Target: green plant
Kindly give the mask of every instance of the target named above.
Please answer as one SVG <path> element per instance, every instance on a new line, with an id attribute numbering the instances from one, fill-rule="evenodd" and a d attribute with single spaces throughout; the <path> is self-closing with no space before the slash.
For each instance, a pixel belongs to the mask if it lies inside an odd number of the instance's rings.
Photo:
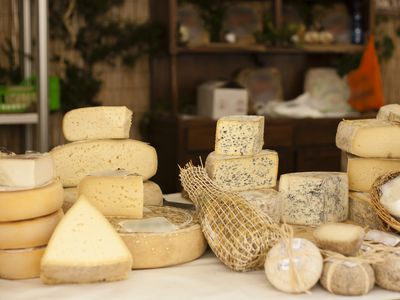
<path id="1" fill-rule="evenodd" d="M 71 50 L 79 54 L 79 62 L 73 62 L 67 59 L 61 54 L 55 55 L 52 59 L 65 65 L 65 71 L 61 78 L 61 104 L 64 111 L 79 107 L 96 105 L 100 104 L 94 100 L 101 87 L 102 83 L 95 71 L 96 63 L 107 63 L 112 66 L 118 64 L 128 67 L 132 67 L 138 58 L 143 55 L 153 55 L 160 52 L 163 33 L 161 25 L 151 23 L 137 24 L 131 21 L 120 21 L 112 17 L 111 9 L 122 5 L 125 0 L 104 0 L 100 1 L 82 0 L 57 0 L 50 7 L 50 38 L 64 41 L 66 50 Z M 75 32 L 71 29 L 67 20 L 71 15 L 75 15 L 75 23 L 80 24 Z"/>

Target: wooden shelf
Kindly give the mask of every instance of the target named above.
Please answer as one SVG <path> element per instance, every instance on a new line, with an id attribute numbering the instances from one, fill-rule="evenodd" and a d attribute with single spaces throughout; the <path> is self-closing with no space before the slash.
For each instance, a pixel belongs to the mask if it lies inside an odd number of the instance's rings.
<path id="1" fill-rule="evenodd" d="M 363 52 L 364 47 L 363 45 L 344 44 L 320 45 L 306 45 L 299 47 L 266 47 L 262 45 L 250 45 L 246 46 L 236 45 L 232 45 L 224 43 L 216 43 L 212 44 L 194 47 L 177 47 L 177 54 L 209 54 L 216 53 L 214 54 L 223 53 L 254 53 L 277 54 L 293 54 L 316 53 L 335 53 L 339 54 Z"/>

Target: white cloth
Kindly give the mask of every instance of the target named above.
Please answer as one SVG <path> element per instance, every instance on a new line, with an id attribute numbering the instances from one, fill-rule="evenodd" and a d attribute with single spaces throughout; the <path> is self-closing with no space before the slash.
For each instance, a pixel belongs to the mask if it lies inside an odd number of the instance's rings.
<path id="1" fill-rule="evenodd" d="M 113 299 L 124 300 L 148 300 L 152 299 L 159 300 L 208 300 L 212 299 L 235 300 L 242 300 L 249 299 L 253 300 L 284 299 L 309 299 L 347 299 L 356 300 L 362 297 L 346 297 L 333 295 L 325 291 L 318 285 L 312 289 L 312 295 L 303 294 L 299 295 L 292 295 L 279 292 L 269 284 L 263 270 L 244 273 L 233 272 L 223 265 L 209 250 L 203 257 L 193 262 L 173 267 L 148 270 L 138 270 L 132 271 L 127 280 L 123 281 L 107 283 L 63 285 L 43 285 L 39 279 L 23 280 L 18 281 L 0 280 L 0 300 L 7 300 L 40 300 L 52 300 L 56 299 L 85 300 Z M 361 299 L 399 299 L 400 294 L 383 290 L 375 286 L 373 291 L 367 295 Z"/>

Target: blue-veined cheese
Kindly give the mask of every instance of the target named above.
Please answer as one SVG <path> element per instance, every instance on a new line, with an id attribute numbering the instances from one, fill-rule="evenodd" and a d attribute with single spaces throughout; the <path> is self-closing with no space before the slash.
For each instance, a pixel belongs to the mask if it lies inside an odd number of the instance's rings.
<path id="1" fill-rule="evenodd" d="M 261 210 L 261 211 L 269 216 L 274 222 L 279 223 L 281 216 L 281 198 L 279 192 L 273 189 L 260 189 L 258 190 L 253 190 L 240 192 L 239 195 L 250 203 L 251 203 Z"/>

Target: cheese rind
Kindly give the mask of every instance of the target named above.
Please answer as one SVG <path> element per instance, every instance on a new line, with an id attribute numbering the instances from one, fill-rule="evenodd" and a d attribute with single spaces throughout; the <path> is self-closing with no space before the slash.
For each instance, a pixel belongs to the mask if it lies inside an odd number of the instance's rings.
<path id="1" fill-rule="evenodd" d="M 64 137 L 69 141 L 77 141 L 91 139 L 128 139 L 132 120 L 132 111 L 124 106 L 100 106 L 98 107 L 90 107 L 74 109 L 66 113 L 63 119 L 63 125 L 62 125 Z"/>
<path id="2" fill-rule="evenodd" d="M 346 173 L 336 172 L 301 172 L 297 173 L 290 173 L 281 175 L 279 183 L 279 190 L 282 196 L 282 216 L 281 221 L 291 224 L 304 225 L 318 225 L 330 222 L 341 222 L 346 220 L 348 215 L 348 181 Z"/>
<path id="3" fill-rule="evenodd" d="M 264 143 L 264 116 L 228 116 L 220 118 L 217 122 L 215 145 L 215 153 L 223 155 L 255 155 L 261 151 Z"/>
<path id="4" fill-rule="evenodd" d="M 354 192 L 349 192 L 349 220 L 350 220 L 364 228 L 383 230 L 385 227 L 383 223 L 380 219 L 375 210 L 371 202 L 370 196 L 368 193 Z"/>
<path id="5" fill-rule="evenodd" d="M 261 152 L 253 156 L 231 156 L 219 155 L 214 152 L 210 153 L 207 158 L 205 164 L 206 170 L 209 176 L 215 183 L 220 188 L 225 191 L 241 191 L 268 188 L 273 188 L 276 184 L 278 169 L 278 155 L 276 151 L 268 150 L 262 150 Z"/>
<path id="6" fill-rule="evenodd" d="M 198 258 L 204 253 L 207 247 L 207 243 L 205 239 L 200 226 L 193 212 L 168 206 L 164 207 L 148 206 L 144 213 L 143 219 L 125 219 L 109 218 L 111 223 L 117 231 L 131 252 L 134 259 L 132 269 L 141 269 L 156 268 L 170 266 L 188 262 Z M 130 224 L 131 220 L 135 223 Z"/>
<path id="7" fill-rule="evenodd" d="M 396 158 L 400 158 L 400 126 L 397 125 L 388 121 L 373 119 L 364 119 L 360 120 L 344 120 L 339 123 L 336 136 L 336 146 L 342 150 L 355 155 L 362 157 Z"/>
<path id="8" fill-rule="evenodd" d="M 281 216 L 282 211 L 281 206 L 281 198 L 279 192 L 273 189 L 262 189 L 258 190 L 244 191 L 238 194 L 249 202 L 253 204 L 270 217 L 274 222 L 279 223 Z"/>
<path id="9" fill-rule="evenodd" d="M 381 107 L 378 112 L 376 118 L 380 120 L 384 120 L 392 122 L 400 123 L 400 105 L 398 104 L 390 104 Z"/>
<path id="10" fill-rule="evenodd" d="M 162 206 L 163 204 L 163 194 L 161 189 L 159 185 L 156 183 L 152 181 L 148 180 L 148 181 L 143 182 L 144 202 L 144 206 Z"/>
<path id="11" fill-rule="evenodd" d="M 40 217 L 53 213 L 62 207 L 63 199 L 63 189 L 59 180 L 55 180 L 47 185 L 37 188 L 28 190 L 6 191 L 0 192 L 0 222 L 5 222 L 22 220 Z"/>
<path id="12" fill-rule="evenodd" d="M 373 267 L 375 274 L 376 284 L 382 288 L 389 290 L 400 292 L 400 253 L 398 252 L 387 255 L 385 261 L 381 263 L 374 264 Z"/>
<path id="13" fill-rule="evenodd" d="M 141 218 L 143 214 L 143 180 L 141 176 L 133 174 L 124 170 L 115 170 L 117 171 L 104 172 L 87 176 L 83 178 L 78 187 L 78 196 L 84 195 L 96 208 L 106 216 L 113 216 L 137 218 Z"/>
<path id="14" fill-rule="evenodd" d="M 83 283 L 120 280 L 124 279 L 128 276 L 132 263 L 132 258 L 130 253 L 121 239 L 110 224 L 100 212 L 86 200 L 82 195 L 75 204 L 68 212 L 56 228 L 50 240 L 41 262 L 41 278 L 43 282 L 48 284 L 65 283 Z"/>
<path id="15" fill-rule="evenodd" d="M 28 248 L 46 245 L 48 242 L 56 226 L 63 216 L 62 210 L 59 210 L 53 214 L 33 219 L 10 222 L 0 222 L 0 249 L 13 249 Z"/>
<path id="16" fill-rule="evenodd" d="M 40 271 L 40 263 L 46 247 L 42 245 L 42 247 L 22 249 L 4 250 L 0 250 L 0 278 L 16 280 L 17 279 L 27 279 L 39 277 Z"/>
<path id="17" fill-rule="evenodd" d="M 89 140 L 87 141 L 75 142 L 56 147 L 50 152 L 54 159 L 56 171 L 56 175 L 59 176 L 64 187 L 72 187 L 77 186 L 82 179 L 86 176 L 97 172 L 108 171 L 120 169 L 124 169 L 132 173 L 136 173 L 140 175 L 146 180 L 154 176 L 157 170 L 157 157 L 156 150 L 151 146 L 143 142 L 134 140 Z"/>
<path id="18" fill-rule="evenodd" d="M 8 155 L 0 156 L 0 186 L 16 188 L 34 188 L 47 183 L 54 179 L 55 175 L 54 164 L 52 157 L 48 154 L 44 154 L 32 153 L 34 154 L 14 155 Z"/>
<path id="19" fill-rule="evenodd" d="M 369 192 L 373 184 L 377 178 L 387 173 L 396 171 L 400 171 L 400 159 L 374 158 L 363 158 L 355 156 L 350 154 L 349 156 L 348 154 L 347 171 L 349 179 L 349 189 L 353 191 L 365 192 Z"/>

